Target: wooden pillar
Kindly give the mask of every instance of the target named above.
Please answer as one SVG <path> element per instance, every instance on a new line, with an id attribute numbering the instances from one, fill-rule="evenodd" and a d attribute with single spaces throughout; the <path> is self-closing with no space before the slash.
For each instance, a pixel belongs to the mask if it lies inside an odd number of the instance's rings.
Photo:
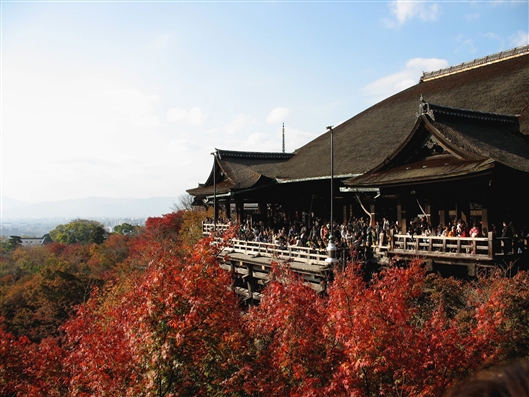
<path id="1" fill-rule="evenodd" d="M 370 225 L 371 227 L 375 227 L 375 223 L 376 213 L 375 205 L 374 203 L 370 205 L 370 214 L 371 212 L 370 221 Z"/>
<path id="2" fill-rule="evenodd" d="M 467 223 L 470 222 L 470 204 L 467 200 L 467 202 L 461 203 L 461 207 L 460 211 L 461 213 L 461 219 Z"/>
<path id="3" fill-rule="evenodd" d="M 465 202 L 457 201 L 456 204 L 456 220 L 457 220 L 461 219 L 467 223 L 470 219 L 470 206 L 469 202 Z"/>
<path id="4" fill-rule="evenodd" d="M 488 194 L 484 196 L 481 203 L 482 207 L 482 227 L 483 231 L 488 232 L 492 232 L 495 220 L 495 215 L 497 215 L 497 211 L 493 211 L 497 208 L 497 204 L 495 200 L 495 196 L 492 194 Z"/>
<path id="5" fill-rule="evenodd" d="M 229 220 L 231 217 L 231 201 L 229 197 L 226 200 L 226 218 Z"/>
<path id="6" fill-rule="evenodd" d="M 243 215 L 244 210 L 244 206 L 242 201 L 236 201 L 236 219 L 237 223 L 241 224 L 244 220 Z"/>
<path id="7" fill-rule="evenodd" d="M 427 204 L 427 208 L 426 212 L 431 214 L 430 216 L 430 220 L 432 227 L 436 227 L 441 224 L 442 227 L 445 224 L 441 222 L 440 209 L 439 211 L 440 203 L 437 199 L 432 202 L 428 203 Z"/>
<path id="8" fill-rule="evenodd" d="M 443 228 L 447 226 L 447 215 L 448 211 L 444 208 L 438 211 L 439 217 L 439 222 L 442 226 Z"/>
<path id="9" fill-rule="evenodd" d="M 455 217 L 456 223 L 460 218 L 461 220 L 461 206 L 459 202 L 460 201 L 456 201 L 455 206 Z"/>
<path id="10" fill-rule="evenodd" d="M 402 234 L 405 234 L 407 231 L 407 219 L 405 201 L 401 198 L 399 198 L 397 205 L 397 222 L 401 231 Z"/>
<path id="11" fill-rule="evenodd" d="M 264 226 L 266 227 L 268 222 L 267 210 L 267 206 L 266 203 L 262 202 L 259 202 L 258 204 L 259 214 Z"/>
<path id="12" fill-rule="evenodd" d="M 491 231 L 491 225 L 489 225 L 489 212 L 488 208 L 482 207 L 482 211 L 481 209 L 482 215 L 482 231 L 485 233 L 487 233 Z"/>
<path id="13" fill-rule="evenodd" d="M 424 210 L 426 214 L 428 223 L 433 227 L 438 225 L 434 225 L 434 221 L 432 211 L 432 207 L 429 201 L 426 201 L 424 208 Z"/>

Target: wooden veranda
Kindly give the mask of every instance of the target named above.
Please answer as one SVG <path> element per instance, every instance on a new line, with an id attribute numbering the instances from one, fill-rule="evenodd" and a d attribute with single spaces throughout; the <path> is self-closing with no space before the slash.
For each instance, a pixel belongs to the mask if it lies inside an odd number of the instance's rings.
<path id="1" fill-rule="evenodd" d="M 477 276 L 480 268 L 490 269 L 502 265 L 515 265 L 519 268 L 527 268 L 529 263 L 529 237 L 518 237 L 500 238 L 490 232 L 487 237 L 461 237 L 415 236 L 404 234 L 395 234 L 389 237 L 387 245 L 379 245 L 369 248 L 371 255 L 362 256 L 360 260 L 369 261 L 378 266 L 386 266 L 394 260 L 410 260 L 416 258 L 424 259 L 428 271 L 436 271 L 436 265 L 447 265 L 457 267 L 465 266 L 469 277 Z M 221 267 L 234 274 L 234 290 L 252 303 L 261 299 L 261 289 L 267 284 L 274 263 L 288 263 L 291 270 L 302 277 L 306 283 L 319 292 L 323 292 L 335 265 L 329 264 L 327 251 L 305 247 L 243 240 L 235 238 L 230 240 L 221 253 L 223 260 Z M 216 228 L 216 233 L 221 234 L 233 225 L 217 224 L 215 229 L 214 224 L 206 223 L 203 226 L 203 235 L 210 235 Z M 346 256 L 339 252 L 336 258 L 343 258 L 338 261 L 338 266 L 342 266 Z"/>

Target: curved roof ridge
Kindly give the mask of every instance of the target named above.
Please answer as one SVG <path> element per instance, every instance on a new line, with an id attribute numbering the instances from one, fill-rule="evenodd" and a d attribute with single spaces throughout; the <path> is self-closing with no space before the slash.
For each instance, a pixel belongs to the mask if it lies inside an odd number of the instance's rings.
<path id="1" fill-rule="evenodd" d="M 435 71 L 428 72 L 424 72 L 419 81 L 422 82 L 434 79 L 461 72 L 467 70 L 483 66 L 484 65 L 509 59 L 515 57 L 527 54 L 529 53 L 529 45 L 525 45 L 483 57 L 479 58 L 453 66 Z"/>
<path id="2" fill-rule="evenodd" d="M 489 112 L 480 111 L 476 110 L 452 107 L 430 103 L 428 102 L 429 108 L 433 110 L 434 114 L 441 114 L 453 116 L 458 116 L 464 118 L 477 119 L 477 120 L 498 122 L 517 123 L 519 115 L 512 115 Z"/>

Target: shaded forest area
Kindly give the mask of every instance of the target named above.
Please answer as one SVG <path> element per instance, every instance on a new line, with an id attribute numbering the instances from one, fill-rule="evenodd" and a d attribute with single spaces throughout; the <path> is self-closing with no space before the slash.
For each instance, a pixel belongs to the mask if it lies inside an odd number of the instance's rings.
<path id="1" fill-rule="evenodd" d="M 206 213 L 185 210 L 148 220 L 144 229 L 127 230 L 107 236 L 92 235 L 92 241 L 50 244 L 36 248 L 7 247 L 0 257 L 0 396 L 381 396 L 441 396 L 453 385 L 479 369 L 529 356 L 529 275 L 522 271 L 510 279 L 497 272 L 469 283 L 427 274 L 419 260 L 383 271 L 366 283 L 361 267 L 353 264 L 336 271 L 325 295 L 318 295 L 288 270 L 288 264 L 277 264 L 260 305 L 245 309 L 231 289 L 232 275 L 219 267 L 219 253 L 224 244 L 213 244 L 211 238 L 200 239 L 201 223 Z"/>

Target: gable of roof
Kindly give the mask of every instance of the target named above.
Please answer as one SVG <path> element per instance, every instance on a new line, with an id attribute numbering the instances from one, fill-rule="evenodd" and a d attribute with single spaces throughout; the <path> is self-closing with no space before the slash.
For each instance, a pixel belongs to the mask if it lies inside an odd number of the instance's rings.
<path id="1" fill-rule="evenodd" d="M 362 175 L 343 181 L 346 186 L 375 186 L 414 183 L 451 178 L 460 178 L 483 173 L 492 169 L 498 164 L 520 171 L 529 173 L 529 139 L 517 132 L 517 117 L 513 116 L 451 108 L 426 103 L 423 101 L 420 106 L 416 125 L 408 137 L 396 151 L 376 167 Z"/>
<path id="2" fill-rule="evenodd" d="M 379 170 L 383 167 L 395 166 L 398 162 L 402 163 L 411 162 L 410 158 L 414 156 L 418 158 L 418 153 L 424 152 L 417 141 L 438 146 L 437 153 L 449 153 L 458 158 L 470 160 L 482 158 L 489 158 L 509 167 L 527 172 L 529 171 L 529 137 L 524 136 L 518 132 L 518 120 L 516 116 L 487 113 L 441 106 L 424 102 L 421 97 L 421 101 L 416 125 L 406 140 L 382 163 L 372 170 Z"/>
<path id="3" fill-rule="evenodd" d="M 468 153 L 487 158 L 513 169 L 529 173 L 529 137 L 519 133 L 517 117 L 497 114 L 486 114 L 479 112 L 460 111 L 458 115 L 456 109 L 450 109 L 451 113 L 439 113 L 435 120 L 430 123 L 441 135 L 453 145 L 458 147 Z"/>

